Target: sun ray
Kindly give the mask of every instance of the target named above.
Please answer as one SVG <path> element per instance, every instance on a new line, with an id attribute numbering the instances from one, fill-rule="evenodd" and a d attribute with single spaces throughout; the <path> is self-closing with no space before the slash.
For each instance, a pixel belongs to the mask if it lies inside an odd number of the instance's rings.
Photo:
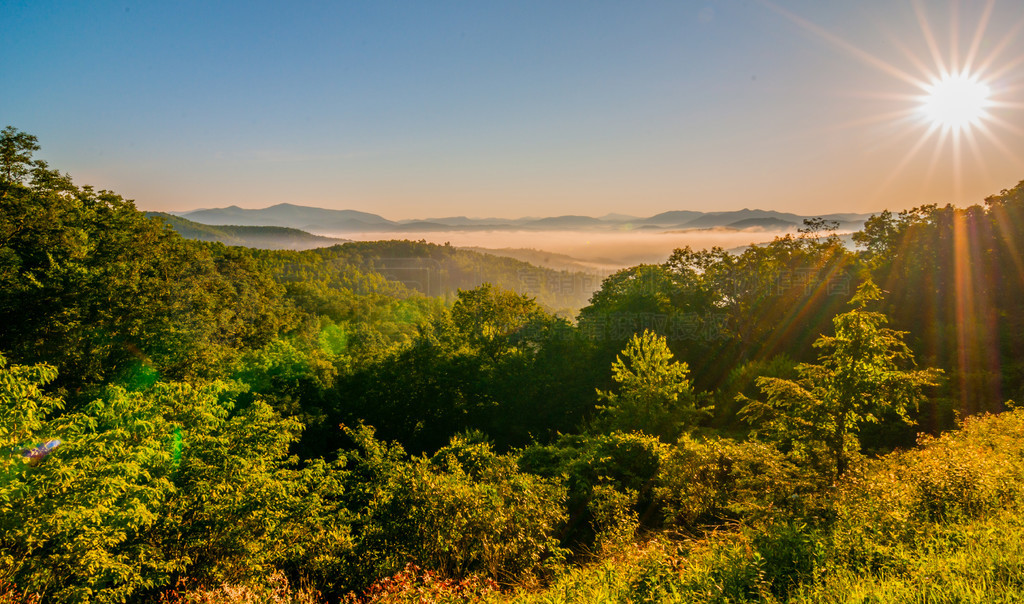
<path id="1" fill-rule="evenodd" d="M 992 180 L 992 175 L 986 162 L 982 160 L 983 155 L 979 146 L 977 138 L 974 129 L 965 130 L 965 137 L 972 153 L 971 154 L 978 169 L 983 175 L 986 181 Z"/>
<path id="2" fill-rule="evenodd" d="M 986 5 L 976 28 L 964 62 L 963 70 L 967 72 L 972 72 L 973 64 L 978 52 L 994 8 L 995 0 L 989 0 Z"/>
<path id="3" fill-rule="evenodd" d="M 919 0 L 912 0 L 912 5 L 914 9 L 926 43 L 928 46 L 935 64 L 938 68 L 940 74 L 947 73 L 946 65 L 927 19 L 924 9 Z"/>
<path id="4" fill-rule="evenodd" d="M 934 71 L 932 66 L 930 66 L 898 39 L 894 38 L 891 41 L 894 46 L 901 51 L 904 55 L 925 77 L 925 81 L 930 81 L 939 77 L 938 73 Z"/>
<path id="5" fill-rule="evenodd" d="M 963 130 L 958 128 L 952 130 L 953 174 L 953 178 L 954 200 L 962 200 L 964 187 L 963 182 L 962 147 L 960 143 Z"/>
<path id="6" fill-rule="evenodd" d="M 1014 109 L 1024 109 L 1024 102 L 993 101 L 991 105 L 992 107 Z"/>
<path id="7" fill-rule="evenodd" d="M 950 7 L 951 14 L 950 21 L 950 62 L 951 72 L 956 73 L 961 72 L 959 57 L 959 2 L 953 1 Z"/>
<path id="8" fill-rule="evenodd" d="M 1016 125 L 995 116 L 990 116 L 989 120 L 1000 127 L 1020 136 L 1024 136 L 1024 130 Z"/>
<path id="9" fill-rule="evenodd" d="M 1024 61 L 1024 54 L 1008 62 L 998 69 L 988 72 L 987 79 L 992 80 L 996 80 L 1013 71 L 1021 65 Z"/>
<path id="10" fill-rule="evenodd" d="M 1005 242 L 1010 250 L 1014 250 L 1018 248 L 1016 240 L 1017 238 L 1017 230 L 1010 224 L 1011 220 L 1007 215 L 1006 208 L 998 204 L 990 210 L 995 216 L 995 223 Z M 1019 254 L 1013 253 L 1008 254 L 1017 269 L 1018 276 L 1021 282 L 1024 283 L 1024 261 Z"/>
<path id="11" fill-rule="evenodd" d="M 989 129 L 987 125 L 983 124 L 978 127 L 978 130 L 985 135 L 989 142 L 995 146 L 999 150 L 1012 159 L 1015 163 L 1024 164 L 1024 158 L 1021 158 L 1016 152 L 1011 149 L 993 132 Z"/>
<path id="12" fill-rule="evenodd" d="M 883 123 L 899 121 L 915 116 L 918 112 L 917 108 L 896 110 L 889 112 L 876 114 L 856 119 L 838 123 L 822 127 L 815 130 L 818 133 L 830 133 Z M 904 136 L 909 135 L 909 132 L 903 132 Z"/>
<path id="13" fill-rule="evenodd" d="M 953 218 L 954 276 L 954 297 L 957 322 L 957 357 L 959 370 L 957 374 L 960 381 L 961 409 L 967 410 L 968 404 L 966 397 L 968 390 L 967 377 L 974 364 L 977 353 L 975 346 L 977 339 L 975 335 L 975 304 L 971 260 L 966 221 L 966 217 L 956 213 Z"/>
<path id="14" fill-rule="evenodd" d="M 990 70 L 993 63 L 1017 37 L 1024 25 L 1024 19 L 1020 19 L 1009 31 L 993 48 L 979 66 L 977 71 L 991 74 L 989 78 L 997 78 L 1004 70 L 1013 69 L 1008 66 L 992 73 Z M 1010 64 L 1012 65 L 1019 62 L 1024 57 L 1020 57 Z"/>
<path id="15" fill-rule="evenodd" d="M 923 89 L 927 86 L 926 82 L 863 50 L 817 25 L 791 12 L 776 5 L 768 0 L 758 0 L 759 2 L 803 28 L 811 32 L 832 44 L 859 58 L 863 61 L 901 80 Z"/>
<path id="16" fill-rule="evenodd" d="M 903 158 L 894 168 L 884 180 L 877 186 L 875 191 L 872 196 L 874 198 L 880 196 L 882 191 L 888 186 L 917 155 L 927 142 L 939 128 L 932 126 L 923 133 L 917 142 L 910 151 L 904 154 Z"/>
<path id="17" fill-rule="evenodd" d="M 950 129 L 941 128 L 937 128 L 939 135 L 939 140 L 937 145 L 933 149 L 933 153 L 926 172 L 925 177 L 922 182 L 922 187 L 931 180 L 938 165 L 940 156 L 945 147 L 946 138 L 950 133 Z"/>

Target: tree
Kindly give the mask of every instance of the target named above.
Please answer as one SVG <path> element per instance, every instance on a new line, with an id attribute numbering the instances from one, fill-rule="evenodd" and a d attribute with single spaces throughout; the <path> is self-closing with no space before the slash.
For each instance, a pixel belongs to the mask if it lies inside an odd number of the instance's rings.
<path id="1" fill-rule="evenodd" d="M 32 163 L 32 152 L 39 150 L 38 140 L 35 136 L 19 131 L 12 126 L 7 126 L 0 133 L 0 182 L 7 183 L 21 183 L 31 171 L 29 167 Z"/>
<path id="2" fill-rule="evenodd" d="M 149 219 L 128 200 L 114 193 L 76 185 L 31 157 L 36 138 L 7 128 L 0 138 L 0 317 L 0 347 L 15 363 L 32 364 L 47 362 L 60 371 L 50 388 L 72 393 L 121 378 L 145 366 L 170 379 L 222 374 L 239 351 L 261 348 L 294 319 L 279 285 L 244 251 L 184 240 L 161 221 Z M 28 171 L 32 174 L 30 184 L 23 184 Z"/>
<path id="3" fill-rule="evenodd" d="M 673 441 L 680 434 L 683 425 L 691 422 L 699 412 L 695 404 L 696 399 L 688 375 L 688 364 L 674 361 L 665 338 L 646 329 L 642 334 L 634 335 L 612 365 L 613 380 L 619 384 L 619 393 L 597 390 L 598 397 L 607 404 L 599 407 L 598 425 L 607 430 L 639 430 Z"/>
<path id="4" fill-rule="evenodd" d="M 302 427 L 297 421 L 282 418 L 258 399 L 240 410 L 233 409 L 238 386 L 218 381 L 196 386 L 181 382 L 161 382 L 142 392 L 112 386 L 80 411 L 64 412 L 62 400 L 45 395 L 42 388 L 56 376 L 53 367 L 10 364 L 0 354 L 0 578 L 48 602 L 101 602 L 156 601 L 155 592 L 171 587 L 180 576 L 208 582 L 235 581 L 289 565 L 311 571 L 347 551 L 349 514 L 339 504 L 341 465 L 315 460 L 298 469 L 287 451 Z M 63 442 L 54 453 L 35 465 L 9 453 L 57 436 Z"/>
<path id="5" fill-rule="evenodd" d="M 459 290 L 458 297 L 451 310 L 452 321 L 469 343 L 491 358 L 496 359 L 514 348 L 513 342 L 522 330 L 529 330 L 531 325 L 549 318 L 534 299 L 524 294 L 518 294 L 513 291 L 495 288 L 489 282 L 470 290 Z"/>
<path id="6" fill-rule="evenodd" d="M 742 412 L 755 426 L 755 433 L 780 442 L 786 448 L 806 455 L 814 462 L 831 465 L 836 477 L 842 476 L 848 468 L 851 453 L 860 450 L 859 431 L 864 423 L 877 423 L 882 414 L 892 412 L 909 422 L 908 412 L 915 409 L 921 397 L 921 387 L 935 386 L 941 371 L 934 369 L 915 370 L 913 354 L 903 341 L 905 333 L 886 328 L 887 318 L 881 313 L 869 311 L 867 307 L 882 296 L 878 287 L 870 280 L 860 286 L 851 301 L 856 308 L 833 319 L 836 336 L 821 336 L 813 346 L 827 351 L 819 356 L 819 364 L 801 364 L 796 368 L 800 377 L 796 380 L 768 377 L 758 378 L 757 385 L 767 397 L 767 402 L 749 401 Z"/>

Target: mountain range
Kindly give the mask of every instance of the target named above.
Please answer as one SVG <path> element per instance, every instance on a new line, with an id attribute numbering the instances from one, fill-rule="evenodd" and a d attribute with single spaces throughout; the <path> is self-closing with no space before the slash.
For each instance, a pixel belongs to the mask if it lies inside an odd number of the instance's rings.
<path id="1" fill-rule="evenodd" d="M 547 217 L 526 217 L 517 219 L 452 217 L 392 221 L 372 213 L 350 210 L 337 210 L 282 203 L 262 209 L 246 209 L 235 206 L 173 213 L 191 221 L 208 225 L 258 226 L 288 227 L 322 235 L 329 234 L 388 232 L 417 233 L 446 231 L 587 230 L 684 230 L 697 229 L 774 230 L 794 230 L 803 225 L 804 219 L 821 218 L 838 222 L 840 230 L 859 230 L 870 214 L 839 213 L 819 215 L 803 215 L 773 211 L 747 209 L 723 212 L 704 212 L 688 210 L 664 212 L 650 217 L 610 214 L 597 218 L 588 216 L 570 215 Z"/>
<path id="2" fill-rule="evenodd" d="M 157 218 L 166 222 L 177 232 L 186 239 L 218 242 L 228 245 L 265 249 L 281 249 L 302 250 L 330 246 L 348 242 L 348 240 L 315 235 L 298 229 L 274 226 L 257 226 L 211 225 L 203 224 L 170 214 L 157 212 L 145 212 L 148 217 Z"/>

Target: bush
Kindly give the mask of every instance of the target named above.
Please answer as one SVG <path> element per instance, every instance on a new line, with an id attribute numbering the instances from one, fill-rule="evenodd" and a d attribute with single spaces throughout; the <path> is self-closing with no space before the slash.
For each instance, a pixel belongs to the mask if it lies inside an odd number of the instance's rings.
<path id="1" fill-rule="evenodd" d="M 354 576 L 366 582 L 394 574 L 411 562 L 444 578 L 461 578 L 480 572 L 496 580 L 511 580 L 539 570 L 547 559 L 560 553 L 554 534 L 564 520 L 564 489 L 547 480 L 518 471 L 512 458 L 495 454 L 488 445 L 456 437 L 432 458 L 419 457 L 407 458 L 400 446 L 377 442 L 370 427 L 348 431 L 360 448 L 349 455 L 354 496 L 351 510 L 358 512 Z"/>
<path id="2" fill-rule="evenodd" d="M 662 460 L 670 447 L 654 437 L 637 432 L 629 433 L 614 432 L 600 435 L 564 435 L 551 445 L 532 445 L 519 453 L 519 466 L 525 471 L 561 481 L 567 487 L 569 518 L 562 536 L 563 544 L 581 549 L 589 549 L 597 544 L 598 538 L 605 540 L 618 531 L 620 537 L 630 529 L 614 524 L 622 521 L 648 527 L 658 526 L 661 519 L 661 506 L 655 495 Z"/>
<path id="3" fill-rule="evenodd" d="M 761 518 L 802 508 L 801 496 L 813 487 L 789 461 L 774 447 L 760 442 L 738 442 L 728 439 L 698 440 L 684 436 L 663 458 L 656 495 L 663 505 L 667 524 L 678 529 L 695 529 L 702 525 L 717 525 L 731 520 Z"/>
<path id="4" fill-rule="evenodd" d="M 847 564 L 859 569 L 904 568 L 908 562 L 908 551 L 929 537 L 936 524 L 962 522 L 985 517 L 1019 505 L 1024 474 L 1024 410 L 1016 410 L 998 415 L 983 415 L 966 419 L 961 429 L 938 437 L 921 436 L 918 449 L 894 453 L 856 469 L 840 490 L 835 506 L 837 519 L 833 532 L 836 552 Z"/>
<path id="5" fill-rule="evenodd" d="M 118 602 L 163 590 L 184 575 L 206 581 L 233 581 L 269 575 L 277 566 L 314 557 L 310 551 L 332 536 L 344 544 L 347 533 L 344 510 L 320 504 L 323 489 L 313 469 L 295 470 L 286 450 L 299 431 L 296 422 L 282 419 L 258 400 L 239 413 L 232 413 L 234 391 L 222 382 L 199 387 L 178 383 L 158 383 L 146 391 L 130 392 L 115 386 L 78 413 L 53 415 L 59 404 L 39 394 L 38 388 L 53 372 L 17 367 L 5 368 L 0 360 L 0 395 L 4 400 L 0 439 L 4 445 L 59 437 L 64 444 L 35 467 L 3 458 L 4 479 L 0 484 L 0 546 L 5 578 L 24 590 L 56 602 Z"/>

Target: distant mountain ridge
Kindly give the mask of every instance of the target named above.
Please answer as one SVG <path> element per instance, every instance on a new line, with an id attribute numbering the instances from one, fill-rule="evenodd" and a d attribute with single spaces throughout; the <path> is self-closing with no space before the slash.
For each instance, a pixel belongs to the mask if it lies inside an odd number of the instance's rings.
<path id="1" fill-rule="evenodd" d="M 804 219 L 820 218 L 837 222 L 841 230 L 859 230 L 871 214 L 838 213 L 814 215 L 806 215 L 755 209 L 720 212 L 705 212 L 690 210 L 668 211 L 646 218 L 617 214 L 609 214 L 599 218 L 575 215 L 544 217 L 527 217 L 516 219 L 452 217 L 393 221 L 371 213 L 352 210 L 336 210 L 283 203 L 261 209 L 247 209 L 234 206 L 173 213 L 194 222 L 209 225 L 266 226 L 286 227 L 321 234 L 391 232 L 408 233 L 448 231 L 527 230 L 632 230 L 729 228 L 739 230 L 750 228 L 761 229 L 794 230 L 803 224 Z"/>
<path id="2" fill-rule="evenodd" d="M 187 239 L 218 242 L 226 245 L 265 249 L 303 250 L 337 245 L 351 240 L 334 238 L 311 234 L 294 228 L 273 226 L 219 226 L 203 224 L 170 214 L 155 212 L 146 212 L 146 216 L 166 221 L 178 234 Z"/>

